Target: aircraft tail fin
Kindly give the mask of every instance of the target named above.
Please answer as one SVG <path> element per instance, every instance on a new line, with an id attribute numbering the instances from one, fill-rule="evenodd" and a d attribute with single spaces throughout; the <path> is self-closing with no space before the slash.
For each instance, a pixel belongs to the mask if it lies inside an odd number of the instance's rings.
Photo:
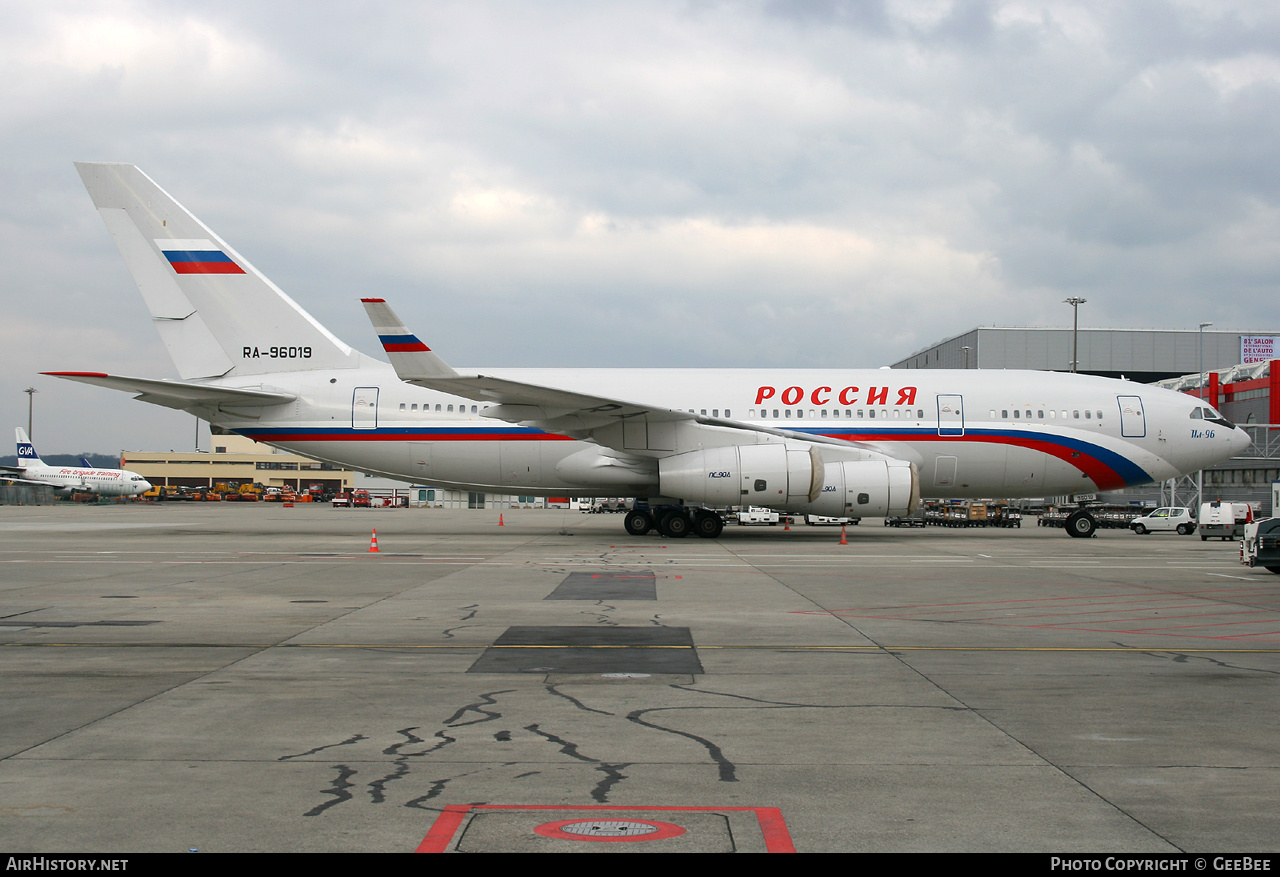
<path id="1" fill-rule="evenodd" d="M 184 380 L 290 371 L 356 367 L 361 356 L 322 326 L 231 247 L 135 166 L 115 163 L 76 163 L 77 170 L 119 249 L 179 373 Z"/>
<path id="2" fill-rule="evenodd" d="M 18 464 L 24 467 L 41 467 L 45 465 L 38 455 L 25 430 L 19 427 L 15 429 Z"/>

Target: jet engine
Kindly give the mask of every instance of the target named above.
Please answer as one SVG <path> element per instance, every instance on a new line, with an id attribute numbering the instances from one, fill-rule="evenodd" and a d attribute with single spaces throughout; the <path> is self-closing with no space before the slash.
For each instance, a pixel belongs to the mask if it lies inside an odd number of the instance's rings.
<path id="1" fill-rule="evenodd" d="M 859 460 L 824 459 L 824 450 L 815 445 L 791 442 L 709 448 L 659 459 L 660 490 L 662 495 L 681 498 L 685 503 L 717 507 L 754 505 L 795 512 L 828 516 L 877 516 L 910 514 L 919 502 L 919 481 L 916 467 L 910 462 L 877 456 Z"/>

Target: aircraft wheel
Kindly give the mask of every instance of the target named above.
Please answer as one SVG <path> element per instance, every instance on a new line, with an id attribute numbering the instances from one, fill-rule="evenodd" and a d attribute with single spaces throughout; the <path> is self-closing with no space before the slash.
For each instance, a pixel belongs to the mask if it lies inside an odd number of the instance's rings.
<path id="1" fill-rule="evenodd" d="M 699 537 L 712 539 L 717 538 L 721 535 L 723 528 L 723 522 L 717 514 L 703 511 L 697 514 L 694 519 L 693 526 L 694 531 Z"/>
<path id="2" fill-rule="evenodd" d="M 1134 532 L 1139 535 L 1144 535 L 1148 532 L 1146 527 L 1140 524 L 1136 524 L 1133 528 Z"/>
<path id="3" fill-rule="evenodd" d="M 646 534 L 653 528 L 654 524 L 653 518 L 649 513 L 642 510 L 633 510 L 626 515 L 624 522 L 624 527 L 629 534 L 635 536 L 642 536 Z"/>
<path id="4" fill-rule="evenodd" d="M 687 536 L 691 529 L 691 522 L 682 511 L 673 510 L 666 513 L 659 519 L 657 526 L 659 533 L 669 538 L 682 538 Z"/>
<path id="5" fill-rule="evenodd" d="M 1069 516 L 1066 521 L 1066 529 L 1069 535 L 1074 538 L 1088 538 L 1094 535 L 1097 525 L 1091 515 L 1084 511 L 1077 511 Z"/>

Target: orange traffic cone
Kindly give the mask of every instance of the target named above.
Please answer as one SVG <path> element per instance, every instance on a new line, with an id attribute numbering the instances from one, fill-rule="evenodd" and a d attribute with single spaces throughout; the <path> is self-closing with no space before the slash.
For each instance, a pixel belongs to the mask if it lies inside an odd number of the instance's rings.
<path id="1" fill-rule="evenodd" d="M 500 512 L 499 523 L 498 521 L 498 526 L 504 526 L 503 516 Z"/>
<path id="2" fill-rule="evenodd" d="M 846 526 L 842 525 L 840 543 L 840 545 L 847 545 Z"/>
<path id="3" fill-rule="evenodd" d="M 369 549 L 371 553 L 379 552 L 377 541 L 376 530 L 375 528 L 372 532 L 371 541 Z"/>

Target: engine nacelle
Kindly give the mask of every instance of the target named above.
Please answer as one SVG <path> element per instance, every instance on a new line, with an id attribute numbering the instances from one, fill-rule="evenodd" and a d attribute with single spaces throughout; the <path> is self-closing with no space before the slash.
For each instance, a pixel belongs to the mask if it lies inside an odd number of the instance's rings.
<path id="1" fill-rule="evenodd" d="M 753 505 L 800 513 L 837 517 L 908 515 L 919 505 L 919 470 L 909 461 L 886 459 L 824 461 L 818 445 L 771 443 L 710 448 L 659 459 L 660 491 L 665 496 L 678 497 L 688 503 L 720 507 Z"/>
<path id="2" fill-rule="evenodd" d="M 659 477 L 661 494 L 681 498 L 686 502 L 712 506 L 753 505 L 784 509 L 812 502 L 820 497 L 823 485 L 823 462 L 814 446 L 797 443 L 770 443 L 709 448 L 659 459 Z"/>
<path id="3" fill-rule="evenodd" d="M 834 517 L 870 517 L 911 514 L 920 502 L 918 471 L 912 462 L 896 460 L 867 460 L 862 461 L 828 461 L 825 466 L 825 477 L 818 499 L 805 505 L 789 507 L 791 511 Z"/>

